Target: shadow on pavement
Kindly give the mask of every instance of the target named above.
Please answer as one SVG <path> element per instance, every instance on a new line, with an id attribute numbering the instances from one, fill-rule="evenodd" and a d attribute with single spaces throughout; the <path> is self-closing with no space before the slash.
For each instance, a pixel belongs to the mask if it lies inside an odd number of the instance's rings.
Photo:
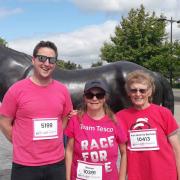
<path id="1" fill-rule="evenodd" d="M 11 169 L 10 171 L 10 169 L 6 169 L 4 170 L 0 170 L 0 180 L 10 180 Z"/>

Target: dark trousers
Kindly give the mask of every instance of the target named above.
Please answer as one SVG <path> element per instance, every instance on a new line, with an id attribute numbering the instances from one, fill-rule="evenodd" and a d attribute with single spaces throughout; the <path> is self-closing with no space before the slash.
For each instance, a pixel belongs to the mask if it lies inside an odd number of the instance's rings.
<path id="1" fill-rule="evenodd" d="M 11 180 L 65 180 L 65 162 L 64 160 L 59 162 L 58 163 L 46 165 L 40 166 L 26 166 L 14 163 L 13 162 L 12 167 Z"/>

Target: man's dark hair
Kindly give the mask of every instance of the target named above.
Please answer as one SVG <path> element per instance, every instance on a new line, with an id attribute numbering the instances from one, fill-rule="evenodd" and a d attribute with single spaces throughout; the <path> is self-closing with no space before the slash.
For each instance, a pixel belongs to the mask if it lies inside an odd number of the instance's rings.
<path id="1" fill-rule="evenodd" d="M 56 59 L 58 55 L 58 53 L 57 48 L 55 44 L 53 42 L 49 41 L 40 41 L 35 47 L 33 51 L 33 57 L 36 57 L 37 53 L 38 53 L 39 49 L 44 47 L 51 48 L 53 51 L 54 49 L 54 51 L 56 55 Z"/>

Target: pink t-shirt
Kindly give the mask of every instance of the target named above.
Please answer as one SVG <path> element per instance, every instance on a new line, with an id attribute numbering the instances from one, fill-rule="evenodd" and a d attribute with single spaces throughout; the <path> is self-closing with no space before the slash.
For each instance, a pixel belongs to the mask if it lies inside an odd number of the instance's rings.
<path id="1" fill-rule="evenodd" d="M 74 153 L 71 171 L 71 180 L 75 180 L 77 175 L 77 169 L 79 160 L 84 162 L 93 163 L 93 165 L 97 165 L 102 164 L 102 171 L 103 180 L 118 180 L 118 172 L 116 164 L 118 156 L 118 144 L 127 142 L 127 138 L 121 128 L 119 124 L 120 123 L 116 124 L 106 116 L 98 121 L 91 118 L 86 114 L 84 114 L 81 121 L 80 121 L 78 116 L 74 116 L 69 122 L 67 127 L 64 133 L 69 137 L 74 138 Z M 89 170 L 84 170 L 87 171 Z"/>
<path id="2" fill-rule="evenodd" d="M 164 107 L 153 104 L 152 103 L 149 107 L 143 110 L 137 110 L 133 108 L 125 109 L 118 112 L 117 114 L 126 131 L 128 138 L 127 154 L 128 158 L 128 180 L 177 180 L 177 176 L 175 156 L 174 155 L 173 150 L 168 140 L 168 136 L 177 131 L 178 127 L 177 123 L 172 115 L 171 111 Z"/>
<path id="3" fill-rule="evenodd" d="M 36 85 L 29 78 L 20 81 L 12 85 L 4 97 L 0 110 L 0 114 L 9 117 L 13 119 L 13 131 L 12 135 L 13 147 L 13 162 L 24 165 L 31 166 L 37 166 L 55 163 L 63 159 L 64 159 L 63 133 L 62 124 L 62 117 L 66 115 L 72 108 L 72 104 L 71 99 L 66 87 L 61 83 L 55 80 L 54 79 L 52 83 L 45 87 Z"/>

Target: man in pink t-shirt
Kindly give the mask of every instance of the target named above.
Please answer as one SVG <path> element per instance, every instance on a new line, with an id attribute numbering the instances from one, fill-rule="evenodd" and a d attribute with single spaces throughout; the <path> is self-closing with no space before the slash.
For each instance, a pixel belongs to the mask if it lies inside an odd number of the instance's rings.
<path id="1" fill-rule="evenodd" d="M 41 41 L 36 46 L 33 52 L 32 62 L 34 69 L 32 76 L 26 79 L 17 82 L 9 88 L 3 99 L 2 105 L 0 109 L 0 128 L 6 137 L 13 145 L 13 160 L 11 180 L 38 180 L 43 179 L 50 180 L 65 179 L 64 151 L 63 138 L 63 129 L 66 125 L 67 118 L 66 117 L 68 113 L 72 110 L 72 102 L 67 88 L 61 83 L 52 79 L 52 74 L 55 68 L 58 54 L 55 44 L 49 41 Z"/>

